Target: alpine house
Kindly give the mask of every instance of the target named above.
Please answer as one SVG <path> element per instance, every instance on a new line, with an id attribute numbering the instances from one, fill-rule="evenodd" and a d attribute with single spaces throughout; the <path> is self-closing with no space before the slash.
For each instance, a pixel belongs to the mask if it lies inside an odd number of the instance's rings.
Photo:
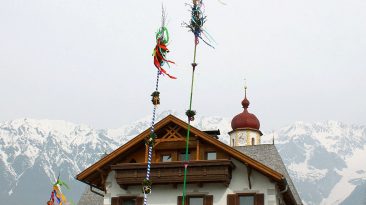
<path id="1" fill-rule="evenodd" d="M 190 127 L 191 136 L 188 144 L 189 152 L 189 162 L 185 161 L 186 136 L 188 124 L 171 114 L 155 124 L 156 137 L 153 146 L 152 161 L 150 169 L 150 179 L 152 183 L 152 188 L 148 198 L 148 205 L 181 205 L 184 176 L 184 165 L 188 163 L 188 170 L 186 180 L 185 205 L 301 205 L 302 203 L 283 162 L 274 144 L 261 144 L 260 122 L 255 115 L 248 112 L 249 102 L 246 95 L 242 103 L 244 111 L 233 118 L 231 123 L 232 129 L 230 133 L 230 146 L 218 140 L 219 131 L 202 131 L 194 127 Z M 99 189 L 104 197 L 103 205 L 142 205 L 144 201 L 144 195 L 142 191 L 142 184 L 146 175 L 148 156 L 148 147 L 146 140 L 150 134 L 150 130 L 148 129 L 126 143 L 80 173 L 76 178 L 89 186 L 94 192 Z"/>

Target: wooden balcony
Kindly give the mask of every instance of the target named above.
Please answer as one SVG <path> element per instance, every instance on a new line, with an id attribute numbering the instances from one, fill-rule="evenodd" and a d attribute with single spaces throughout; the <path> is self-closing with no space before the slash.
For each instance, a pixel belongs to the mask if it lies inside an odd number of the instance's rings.
<path id="1" fill-rule="evenodd" d="M 232 171 L 234 164 L 229 160 L 201 160 L 197 161 L 190 161 L 189 163 L 187 175 L 187 183 L 195 183 L 201 186 L 205 183 L 222 183 L 227 186 L 230 184 Z M 153 184 L 170 184 L 175 185 L 183 183 L 184 173 L 184 163 L 181 161 L 175 161 L 171 162 L 151 163 L 151 170 L 150 179 Z M 120 163 L 122 164 L 113 165 L 112 170 L 116 171 L 116 181 L 121 187 L 125 189 L 132 185 L 140 185 L 146 176 L 147 163 Z"/>

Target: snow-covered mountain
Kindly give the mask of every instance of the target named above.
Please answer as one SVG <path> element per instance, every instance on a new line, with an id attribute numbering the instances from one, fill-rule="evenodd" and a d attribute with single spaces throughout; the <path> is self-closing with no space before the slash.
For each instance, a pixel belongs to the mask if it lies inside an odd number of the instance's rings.
<path id="1" fill-rule="evenodd" d="M 70 183 L 73 188 L 70 192 L 73 198 L 77 198 L 79 194 L 78 189 L 83 189 L 83 185 L 74 182 L 73 176 L 87 166 L 94 162 L 105 150 L 109 151 L 115 148 L 119 145 L 115 140 L 108 136 L 106 131 L 102 130 L 96 130 L 84 125 L 77 125 L 62 121 L 39 120 L 27 119 L 20 119 L 12 121 L 6 122 L 0 124 L 0 197 L 5 204 L 12 204 L 16 205 L 21 204 L 45 204 L 50 195 L 51 184 L 57 177 L 60 172 L 61 178 Z"/>
<path id="2" fill-rule="evenodd" d="M 309 123 L 297 122 L 292 125 L 282 128 L 274 134 L 279 151 L 298 189 L 303 201 L 310 205 L 315 205 L 322 204 L 326 205 L 331 204 L 366 204 L 366 126 L 347 125 L 340 122 L 333 121 L 329 121 L 324 123 Z"/>
<path id="3" fill-rule="evenodd" d="M 0 123 L 0 198 L 2 203 L 18 205 L 23 204 L 35 205 L 44 203 L 48 200 L 52 183 L 59 173 L 62 179 L 68 183 L 72 190 L 65 193 L 76 202 L 84 190 L 84 185 L 74 179 L 75 175 L 96 161 L 106 152 L 110 152 L 130 139 L 146 129 L 151 125 L 151 115 L 117 129 L 101 129 L 97 130 L 85 125 L 78 125 L 63 121 L 47 120 L 21 119 Z M 365 194 L 366 182 L 366 126 L 345 125 L 339 122 L 330 121 L 323 123 L 313 123 L 309 124 L 299 122 L 281 129 L 274 133 L 275 141 L 302 198 L 306 204 L 366 204 Z M 193 125 L 203 130 L 220 129 L 221 133 L 220 140 L 227 142 L 227 133 L 230 129 L 230 119 L 219 117 L 200 117 L 195 120 Z M 165 111 L 157 115 L 157 121 L 169 114 L 178 115 L 172 111 Z M 273 133 L 263 136 L 263 141 L 272 142 Z M 186 119 L 182 114 L 180 119 Z"/>

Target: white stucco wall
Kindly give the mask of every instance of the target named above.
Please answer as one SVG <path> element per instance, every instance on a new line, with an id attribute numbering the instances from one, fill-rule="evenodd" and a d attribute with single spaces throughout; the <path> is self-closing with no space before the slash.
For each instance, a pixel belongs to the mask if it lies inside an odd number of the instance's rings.
<path id="1" fill-rule="evenodd" d="M 263 193 L 264 197 L 265 205 L 277 205 L 276 195 L 277 193 L 274 182 L 272 182 L 265 176 L 254 170 L 252 172 L 251 179 L 252 189 L 249 189 L 249 185 L 247 177 L 247 170 L 246 166 L 233 158 L 233 161 L 236 167 L 232 173 L 232 178 L 229 187 L 225 187 L 223 184 L 213 183 L 214 184 L 208 183 L 204 184 L 203 187 L 199 187 L 195 184 L 187 184 L 187 195 L 200 194 L 208 194 L 213 196 L 214 205 L 227 205 L 227 194 L 238 193 Z M 178 185 L 176 189 L 171 185 L 152 185 L 152 193 L 148 197 L 148 205 L 177 205 L 177 196 L 182 196 L 182 185 Z M 122 189 L 116 182 L 115 177 L 115 173 L 111 171 L 106 182 L 106 188 L 107 192 L 104 198 L 104 205 L 111 205 L 111 197 L 124 196 L 143 196 L 141 190 L 141 186 L 131 186 L 126 190 Z"/>

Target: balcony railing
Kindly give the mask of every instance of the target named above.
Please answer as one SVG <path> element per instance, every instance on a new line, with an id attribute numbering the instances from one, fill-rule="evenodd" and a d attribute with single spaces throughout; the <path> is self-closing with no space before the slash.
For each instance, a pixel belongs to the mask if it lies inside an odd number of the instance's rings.
<path id="1" fill-rule="evenodd" d="M 230 184 L 232 171 L 234 164 L 229 160 L 201 160 L 197 161 L 190 161 L 189 163 L 187 175 L 187 183 L 195 183 L 202 185 L 205 183 L 222 183 L 227 186 Z M 171 184 L 175 185 L 183 183 L 184 171 L 184 162 L 180 161 L 175 161 L 171 162 L 151 163 L 151 170 L 150 179 L 153 184 Z M 116 182 L 123 188 L 133 185 L 140 185 L 146 176 L 147 163 L 122 163 L 121 164 L 113 165 L 112 170 L 116 171 Z"/>

